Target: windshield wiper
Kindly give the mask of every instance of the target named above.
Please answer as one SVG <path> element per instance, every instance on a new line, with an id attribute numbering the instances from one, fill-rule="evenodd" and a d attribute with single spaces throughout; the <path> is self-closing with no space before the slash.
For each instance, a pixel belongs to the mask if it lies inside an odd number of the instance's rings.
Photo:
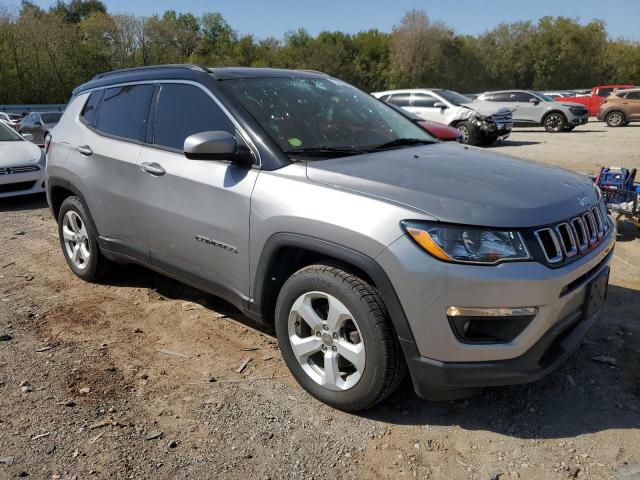
<path id="1" fill-rule="evenodd" d="M 287 154 L 292 154 L 314 156 L 323 156 L 346 155 L 356 155 L 368 152 L 372 150 L 349 147 L 339 147 L 320 146 L 316 147 L 305 147 L 290 149 L 284 152 Z"/>
<path id="2" fill-rule="evenodd" d="M 411 138 L 400 138 L 392 141 L 381 144 L 376 146 L 371 149 L 374 150 L 382 150 L 394 148 L 398 147 L 415 145 L 422 144 L 427 144 L 436 143 L 435 141 L 431 140 Z"/>

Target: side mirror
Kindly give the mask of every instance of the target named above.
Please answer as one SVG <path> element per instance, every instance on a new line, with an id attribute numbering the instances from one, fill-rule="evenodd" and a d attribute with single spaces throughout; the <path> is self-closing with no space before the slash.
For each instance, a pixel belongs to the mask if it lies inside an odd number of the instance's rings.
<path id="1" fill-rule="evenodd" d="M 434 108 L 438 108 L 445 109 L 447 108 L 446 104 L 445 104 L 442 102 L 437 102 L 435 103 L 434 104 Z"/>
<path id="2" fill-rule="evenodd" d="M 198 133 L 191 135 L 185 139 L 183 150 L 186 157 L 190 159 L 205 160 L 226 160 L 237 164 L 250 166 L 253 162 L 253 158 L 249 149 L 242 145 L 238 145 L 236 139 L 232 134 L 222 131 L 209 131 Z"/>
<path id="3" fill-rule="evenodd" d="M 33 142 L 34 140 L 34 138 L 32 134 L 24 134 L 22 135 L 24 139 L 30 142 Z"/>
<path id="4" fill-rule="evenodd" d="M 540 100 L 536 98 L 531 98 L 530 100 L 529 98 L 529 103 L 533 104 L 534 105 L 538 105 L 540 102 Z"/>

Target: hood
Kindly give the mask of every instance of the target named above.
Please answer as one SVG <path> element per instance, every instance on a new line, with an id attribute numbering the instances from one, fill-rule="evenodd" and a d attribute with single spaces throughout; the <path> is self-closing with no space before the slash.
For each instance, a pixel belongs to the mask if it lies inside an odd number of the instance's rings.
<path id="1" fill-rule="evenodd" d="M 307 176 L 311 181 L 346 189 L 401 204 L 431 215 L 444 222 L 492 227 L 517 228 L 545 225 L 582 213 L 585 209 L 585 196 L 591 206 L 596 203 L 596 195 L 593 183 L 589 178 L 566 170 L 453 143 L 439 143 L 429 145 L 385 151 L 344 158 L 313 161 L 307 164 Z"/>
<path id="2" fill-rule="evenodd" d="M 474 101 L 475 102 L 464 104 L 463 106 L 474 110 L 482 115 L 486 116 L 497 115 L 495 114 L 502 115 L 507 114 L 512 112 L 512 110 L 506 107 L 496 108 L 496 105 L 490 102 Z"/>
<path id="3" fill-rule="evenodd" d="M 29 141 L 23 140 L 19 141 L 10 141 L 0 142 L 0 168 L 4 168 L 14 166 L 38 162 L 41 156 L 41 149 Z"/>

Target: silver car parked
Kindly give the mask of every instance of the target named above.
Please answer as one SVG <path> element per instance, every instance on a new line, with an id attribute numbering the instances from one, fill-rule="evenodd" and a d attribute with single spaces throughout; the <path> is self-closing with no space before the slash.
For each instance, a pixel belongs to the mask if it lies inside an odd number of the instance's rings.
<path id="1" fill-rule="evenodd" d="M 82 279 L 93 282 L 114 262 L 136 262 L 229 300 L 250 318 L 274 325 L 282 355 L 293 376 L 312 396 L 345 411 L 365 410 L 390 395 L 408 370 L 417 394 L 429 398 L 465 396 L 486 386 L 535 381 L 552 371 L 581 343 L 604 299 L 615 234 L 599 190 L 588 177 L 451 142 L 439 142 L 396 110 L 342 81 L 317 72 L 246 68 L 203 68 L 187 65 L 142 68 L 103 74 L 76 89 L 59 124 L 52 131 L 47 166 L 47 195 L 65 258 L 71 270 Z"/>
<path id="2" fill-rule="evenodd" d="M 43 145 L 47 135 L 55 126 L 62 116 L 62 112 L 32 112 L 24 117 L 20 124 L 19 131 L 22 134 L 27 134 L 32 135 L 34 144 Z"/>
<path id="3" fill-rule="evenodd" d="M 557 102 L 551 97 L 539 92 L 524 90 L 505 90 L 482 93 L 476 100 L 482 102 L 493 102 L 496 106 L 510 108 L 513 112 L 514 126 L 541 125 L 548 132 L 554 133 L 573 130 L 576 126 L 586 124 L 588 120 L 588 110 L 582 105 L 575 103 Z"/>

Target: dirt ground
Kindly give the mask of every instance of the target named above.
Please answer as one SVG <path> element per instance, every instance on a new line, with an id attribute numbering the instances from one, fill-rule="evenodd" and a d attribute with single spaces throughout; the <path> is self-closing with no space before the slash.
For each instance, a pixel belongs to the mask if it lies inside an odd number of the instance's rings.
<path id="1" fill-rule="evenodd" d="M 272 332 L 259 328 L 221 300 L 138 267 L 123 267 L 99 284 L 87 284 L 76 278 L 66 266 L 44 198 L 38 197 L 0 200 L 0 478 L 153 478 L 312 479 L 335 478 L 508 479 L 638 479 L 640 473 L 640 237 L 623 225 L 612 265 L 611 286 L 599 320 L 580 349 L 557 372 L 534 384 L 490 389 L 468 400 L 438 403 L 418 400 L 407 381 L 391 398 L 362 416 L 340 413 L 312 399 L 294 383 L 281 359 Z M 494 150 L 591 173 L 601 164 L 640 167 L 640 125 L 616 130 L 595 122 L 566 134 L 548 134 L 539 129 L 515 130 L 511 138 Z M 591 359 L 599 356 L 611 357 L 606 364 Z"/>

